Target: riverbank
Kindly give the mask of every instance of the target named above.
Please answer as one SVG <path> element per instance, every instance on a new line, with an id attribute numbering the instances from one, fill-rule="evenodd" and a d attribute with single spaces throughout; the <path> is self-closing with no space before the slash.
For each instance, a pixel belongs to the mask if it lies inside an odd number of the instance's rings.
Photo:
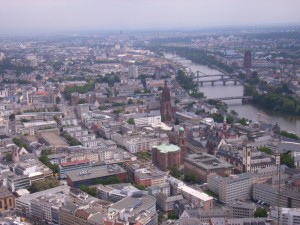
<path id="1" fill-rule="evenodd" d="M 263 108 L 256 106 L 250 103 L 248 104 L 242 104 L 242 100 L 230 100 L 225 102 L 228 107 L 228 111 L 235 110 L 239 115 L 239 117 L 243 117 L 249 120 L 258 121 L 259 114 L 264 115 L 260 117 L 262 121 L 273 124 L 278 123 L 282 130 L 290 131 L 296 133 L 299 137 L 300 133 L 300 119 L 299 117 L 283 115 L 275 112 L 272 112 Z M 213 86 L 209 85 L 198 86 L 200 92 L 203 92 L 206 97 L 209 98 L 233 97 L 242 96 L 244 92 L 244 85 L 234 85 L 229 83 L 225 86 L 221 83 Z M 195 74 L 198 70 L 204 74 L 211 75 L 219 74 L 220 72 L 214 69 L 195 63 L 190 60 L 171 54 L 166 53 L 165 56 L 166 58 L 176 62 L 181 65 L 190 69 Z"/>

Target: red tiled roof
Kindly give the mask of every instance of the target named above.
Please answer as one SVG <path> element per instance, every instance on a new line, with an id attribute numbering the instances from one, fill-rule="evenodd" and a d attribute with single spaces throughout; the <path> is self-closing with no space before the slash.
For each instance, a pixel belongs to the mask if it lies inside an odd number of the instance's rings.
<path id="1" fill-rule="evenodd" d="M 39 91 L 35 93 L 38 95 L 48 95 L 48 92 L 43 91 Z"/>
<path id="2" fill-rule="evenodd" d="M 61 166 L 68 166 L 73 165 L 84 164 L 89 162 L 89 160 L 77 160 L 75 161 L 63 163 L 61 163 Z"/>

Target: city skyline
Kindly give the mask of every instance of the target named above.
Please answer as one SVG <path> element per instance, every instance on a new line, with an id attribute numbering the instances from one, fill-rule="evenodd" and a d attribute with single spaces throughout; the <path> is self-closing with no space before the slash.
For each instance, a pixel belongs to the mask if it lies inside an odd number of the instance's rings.
<path id="1" fill-rule="evenodd" d="M 0 26 L 3 33 L 27 33 L 34 32 L 55 31 L 59 32 L 66 31 L 115 30 L 122 29 L 129 30 L 152 29 L 161 29 L 165 30 L 174 29 L 198 29 L 216 27 L 268 26 L 285 25 L 300 25 L 300 16 L 297 9 L 300 9 L 300 2 L 295 0 L 290 0 L 286 1 L 280 0 L 271 1 L 267 0 L 257 1 L 259 0 L 250 1 L 228 0 L 229 1 L 213 0 L 214 1 L 202 0 L 198 1 L 192 0 L 186 1 L 176 0 L 171 2 L 166 0 L 160 1 L 151 1 L 147 0 L 141 1 L 133 0 L 123 1 L 119 0 L 107 1 L 102 0 L 98 1 L 92 0 L 88 1 L 78 0 L 71 1 L 67 0 L 58 1 L 42 0 L 44 1 L 30 0 L 23 1 L 17 0 L 5 0 L 0 2 Z"/>

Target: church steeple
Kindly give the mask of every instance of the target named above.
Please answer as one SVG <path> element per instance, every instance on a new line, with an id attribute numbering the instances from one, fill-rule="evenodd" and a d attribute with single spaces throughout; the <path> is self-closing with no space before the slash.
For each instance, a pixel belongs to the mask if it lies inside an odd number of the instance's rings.
<path id="1" fill-rule="evenodd" d="M 165 80 L 165 84 L 163 89 L 162 91 L 161 100 L 160 104 L 161 102 L 160 110 L 162 118 L 166 121 L 172 121 L 174 118 L 174 109 L 171 104 L 171 99 L 169 86 L 168 88 L 167 84 L 167 80 Z"/>
<path id="2" fill-rule="evenodd" d="M 14 148 L 13 152 L 12 153 L 12 160 L 15 164 L 16 163 L 20 161 L 19 154 L 19 149 L 18 148 Z"/>
<path id="3" fill-rule="evenodd" d="M 227 137 L 226 136 L 227 128 L 227 119 L 225 114 L 223 122 L 223 133 L 222 131 L 223 135 L 223 138 Z"/>

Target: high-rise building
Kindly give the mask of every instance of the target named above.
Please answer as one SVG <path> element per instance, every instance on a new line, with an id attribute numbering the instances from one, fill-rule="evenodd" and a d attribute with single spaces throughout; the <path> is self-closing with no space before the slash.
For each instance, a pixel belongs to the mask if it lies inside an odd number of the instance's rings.
<path id="1" fill-rule="evenodd" d="M 167 85 L 167 81 L 165 81 L 165 84 L 163 89 L 162 91 L 161 100 L 160 104 L 161 102 L 160 110 L 163 122 L 164 121 L 172 121 L 174 118 L 174 108 L 172 106 L 171 101 L 170 90 L 168 86 Z"/>
<path id="2" fill-rule="evenodd" d="M 249 50 L 245 52 L 244 57 L 244 68 L 246 69 L 250 69 L 252 66 L 252 61 L 251 50 L 250 52 Z"/>

